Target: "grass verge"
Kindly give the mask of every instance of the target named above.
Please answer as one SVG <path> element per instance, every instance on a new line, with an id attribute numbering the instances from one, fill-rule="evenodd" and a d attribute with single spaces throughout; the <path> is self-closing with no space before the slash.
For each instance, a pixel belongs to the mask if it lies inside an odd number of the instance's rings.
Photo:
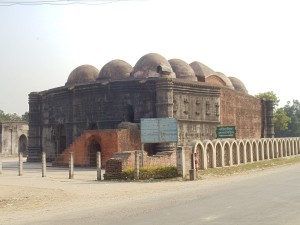
<path id="1" fill-rule="evenodd" d="M 296 163 L 300 163 L 300 156 L 294 156 L 296 157 L 282 158 L 274 159 L 270 160 L 257 162 L 249 164 L 243 164 L 236 166 L 231 167 L 213 168 L 209 168 L 206 170 L 200 170 L 198 171 L 198 175 L 199 179 L 202 179 L 206 177 L 213 176 L 215 177 L 220 176 L 226 176 L 235 174 L 251 172 L 252 171 L 263 170 L 267 168 L 284 165 L 292 164 Z"/>

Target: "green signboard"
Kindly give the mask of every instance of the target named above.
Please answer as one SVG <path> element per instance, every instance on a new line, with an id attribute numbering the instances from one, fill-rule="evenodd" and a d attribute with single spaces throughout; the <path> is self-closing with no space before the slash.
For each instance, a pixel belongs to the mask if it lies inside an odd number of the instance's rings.
<path id="1" fill-rule="evenodd" d="M 216 132 L 217 138 L 236 138 L 236 127 L 234 126 L 218 126 Z"/>

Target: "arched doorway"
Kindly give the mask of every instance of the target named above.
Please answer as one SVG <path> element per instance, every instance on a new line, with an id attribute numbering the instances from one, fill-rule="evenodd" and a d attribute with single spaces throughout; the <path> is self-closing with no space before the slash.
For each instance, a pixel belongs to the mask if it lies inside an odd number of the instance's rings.
<path id="1" fill-rule="evenodd" d="M 28 153 L 27 148 L 27 138 L 24 134 L 20 136 L 19 139 L 19 146 L 18 144 L 19 148 L 19 153 L 22 152 L 24 157 L 27 157 Z"/>
<path id="2" fill-rule="evenodd" d="M 97 166 L 97 152 L 101 152 L 101 147 L 99 143 L 95 140 L 91 140 L 88 146 L 88 155 L 89 165 L 93 167 Z M 102 163 L 101 164 L 102 166 Z"/>

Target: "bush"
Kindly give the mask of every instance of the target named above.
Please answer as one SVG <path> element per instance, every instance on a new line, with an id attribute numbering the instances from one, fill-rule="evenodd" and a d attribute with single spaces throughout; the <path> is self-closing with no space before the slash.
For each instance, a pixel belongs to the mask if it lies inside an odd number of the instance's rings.
<path id="1" fill-rule="evenodd" d="M 140 168 L 139 178 L 142 180 L 151 179 L 162 179 L 169 178 L 178 177 L 178 175 L 177 168 L 174 166 L 159 166 L 155 167 L 152 167 Z M 122 170 L 121 178 L 124 179 L 128 179 L 133 180 L 134 178 L 134 169 L 130 168 L 123 171 Z"/>

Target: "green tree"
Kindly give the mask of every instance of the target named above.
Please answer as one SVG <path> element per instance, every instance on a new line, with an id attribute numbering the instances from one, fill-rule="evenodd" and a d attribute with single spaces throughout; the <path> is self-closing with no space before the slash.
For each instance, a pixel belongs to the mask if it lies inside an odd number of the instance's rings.
<path id="1" fill-rule="evenodd" d="M 291 120 L 291 118 L 287 116 L 286 111 L 285 113 L 284 108 L 280 108 L 278 109 L 277 109 L 274 115 L 274 126 L 275 136 L 278 137 L 282 136 L 282 132 L 288 129 L 288 125 L 290 124 Z"/>
<path id="2" fill-rule="evenodd" d="M 287 103 L 283 108 L 288 117 L 292 118 L 291 119 L 291 122 L 289 123 L 288 128 L 285 132 L 282 133 L 282 136 L 287 137 L 299 137 L 300 135 L 300 102 L 297 100 L 293 100 L 293 102 L 287 102 Z"/>
<path id="3" fill-rule="evenodd" d="M 280 100 L 277 96 L 273 91 L 268 91 L 270 92 L 266 92 L 260 93 L 254 96 L 261 99 L 271 100 L 273 101 L 274 109 L 276 109 L 280 101 Z"/>
<path id="4" fill-rule="evenodd" d="M 3 110 L 0 110 L 0 121 L 8 121 L 9 117 L 8 119 L 7 113 L 6 115 Z"/>
<path id="5" fill-rule="evenodd" d="M 29 114 L 30 113 L 26 112 L 21 116 L 21 120 L 24 121 L 29 122 Z"/>
<path id="6" fill-rule="evenodd" d="M 6 113 L 2 110 L 0 110 L 0 121 L 29 121 L 27 120 L 26 119 L 26 113 L 21 117 L 15 113 Z M 27 119 L 28 117 L 28 111 L 27 113 Z"/>

